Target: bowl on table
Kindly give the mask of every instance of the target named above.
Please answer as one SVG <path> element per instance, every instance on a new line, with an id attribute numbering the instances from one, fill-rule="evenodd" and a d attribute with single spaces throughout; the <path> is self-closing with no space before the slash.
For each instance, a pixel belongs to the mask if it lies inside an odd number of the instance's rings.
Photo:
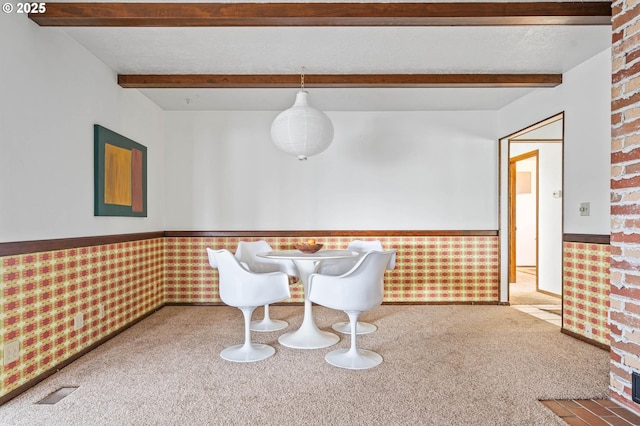
<path id="1" fill-rule="evenodd" d="M 304 253 L 314 253 L 320 250 L 323 246 L 323 244 L 317 243 L 310 243 L 306 242 L 304 243 L 295 243 L 294 246 L 299 250 Z"/>

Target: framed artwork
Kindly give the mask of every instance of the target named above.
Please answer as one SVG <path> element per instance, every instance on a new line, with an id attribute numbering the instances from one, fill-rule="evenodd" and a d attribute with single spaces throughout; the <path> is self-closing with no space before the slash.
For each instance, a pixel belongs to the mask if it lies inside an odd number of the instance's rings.
<path id="1" fill-rule="evenodd" d="M 106 128 L 96 124 L 94 128 L 94 216 L 124 216 L 147 217 L 147 148 L 125 137 Z"/>

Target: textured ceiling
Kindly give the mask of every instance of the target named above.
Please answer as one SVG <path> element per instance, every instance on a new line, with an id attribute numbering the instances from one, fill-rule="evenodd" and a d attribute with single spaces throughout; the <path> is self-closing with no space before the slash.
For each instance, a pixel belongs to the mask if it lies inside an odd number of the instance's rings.
<path id="1" fill-rule="evenodd" d="M 609 47 L 612 27 L 604 25 L 572 26 L 377 27 L 201 27 L 181 28 L 69 27 L 49 30 L 64 31 L 119 74 L 298 74 L 303 71 L 308 74 L 435 73 L 563 73 Z M 309 89 L 311 103 L 319 109 L 330 110 L 496 110 L 533 90 L 554 90 L 545 89 L 501 88 L 337 89 Z M 295 95 L 295 89 L 139 89 L 162 108 L 169 110 L 280 110 L 291 105 Z"/>
<path id="2" fill-rule="evenodd" d="M 119 73 L 300 73 L 302 65 L 310 73 L 505 73 L 509 72 L 540 73 L 564 72 L 610 45 L 611 29 L 605 26 L 525 26 L 519 27 L 336 27 L 190 28 L 69 28 L 64 30 Z"/>

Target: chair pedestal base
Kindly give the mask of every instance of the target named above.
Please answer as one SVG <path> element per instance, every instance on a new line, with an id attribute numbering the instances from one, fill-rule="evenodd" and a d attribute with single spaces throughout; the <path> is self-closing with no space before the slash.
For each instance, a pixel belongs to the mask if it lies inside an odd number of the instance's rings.
<path id="1" fill-rule="evenodd" d="M 368 334 L 373 332 L 377 330 L 377 326 L 373 324 L 358 321 L 356 327 L 356 334 L 360 335 L 364 334 Z M 333 325 L 332 329 L 338 332 L 345 334 L 351 334 L 350 323 L 348 322 L 340 322 Z"/>
<path id="2" fill-rule="evenodd" d="M 243 344 L 231 346 L 223 350 L 220 354 L 222 358 L 228 361 L 239 362 L 251 362 L 263 360 L 268 358 L 275 354 L 275 348 L 264 344 L 252 343 L 248 345 Z"/>
<path id="3" fill-rule="evenodd" d="M 372 368 L 380 364 L 383 359 L 380 355 L 372 351 L 361 349 L 341 349 L 328 352 L 324 359 L 330 364 L 337 367 L 356 370 Z"/>
<path id="4" fill-rule="evenodd" d="M 250 330 L 253 331 L 263 332 L 272 331 L 276 331 L 281 330 L 287 327 L 288 323 L 284 321 L 280 320 L 276 320 L 267 318 L 260 320 L 252 321 L 250 324 Z"/>
<path id="5" fill-rule="evenodd" d="M 287 327 L 288 323 L 284 321 L 275 319 L 275 320 L 270 319 L 269 309 L 269 305 L 264 305 L 264 315 L 262 320 L 251 321 L 250 326 L 250 330 L 253 331 L 264 332 L 281 330 Z"/>

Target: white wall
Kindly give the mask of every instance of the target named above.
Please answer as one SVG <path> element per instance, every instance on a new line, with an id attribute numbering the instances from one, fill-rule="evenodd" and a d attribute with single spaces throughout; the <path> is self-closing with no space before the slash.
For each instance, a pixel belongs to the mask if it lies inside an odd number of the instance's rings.
<path id="1" fill-rule="evenodd" d="M 59 29 L 38 27 L 26 15 L 0 14 L 0 183 L 0 242 L 20 241 L 154 231 L 163 230 L 164 197 L 163 178 L 163 111 L 136 91 L 121 89 L 116 83 L 116 74 Z M 93 124 L 100 124 L 148 147 L 148 218 L 94 217 L 93 138 Z"/>
<path id="2" fill-rule="evenodd" d="M 269 128 L 276 112 L 164 112 L 136 91 L 120 89 L 114 72 L 57 28 L 39 28 L 25 16 L 4 14 L 0 16 L 0 53 L 3 59 L 0 71 L 0 242 L 181 229 L 497 229 L 497 136 L 511 133 L 560 111 L 566 111 L 565 233 L 608 233 L 609 119 L 610 51 L 606 51 L 565 74 L 563 85 L 556 89 L 537 91 L 498 112 L 327 112 L 337 130 L 333 145 L 324 153 L 302 163 L 275 150 L 269 139 Z M 101 124 L 148 147 L 148 218 L 93 217 L 93 123 Z M 591 201 L 591 217 L 581 217 L 576 208 L 583 201 Z"/>
<path id="3" fill-rule="evenodd" d="M 403 229 L 497 229 L 497 173 L 496 112 L 326 112 L 333 121 L 336 137 L 327 151 L 302 162 L 277 150 L 270 141 L 270 125 L 278 112 L 167 112 L 165 117 L 167 192 L 166 229 L 202 230 Z"/>
<path id="4" fill-rule="evenodd" d="M 545 89 L 537 90 L 502 109 L 499 113 L 498 133 L 505 137 L 564 111 L 564 191 L 563 232 L 568 233 L 609 235 L 610 231 L 609 209 L 610 151 L 610 109 L 611 49 L 606 50 L 563 74 L 563 84 L 551 90 Z M 501 301 L 506 302 L 508 291 L 508 233 L 501 231 Z M 508 140 L 500 141 L 501 159 L 500 170 L 501 176 L 507 176 Z M 591 202 L 591 216 L 580 216 L 578 209 L 581 202 Z M 500 212 L 500 230 L 508 229 L 507 209 L 502 208 Z M 505 206 L 508 198 L 506 181 L 502 179 L 500 185 L 500 198 Z"/>
<path id="5" fill-rule="evenodd" d="M 499 136 L 506 136 L 561 112 L 565 111 L 564 120 L 564 233 L 591 234 L 610 234 L 610 194 L 609 190 L 610 170 L 611 115 L 610 110 L 611 50 L 607 49 L 564 74 L 562 85 L 552 90 L 542 89 L 522 98 L 502 109 L 499 115 Z M 582 202 L 591 202 L 591 216 L 580 216 L 579 207 Z"/>

